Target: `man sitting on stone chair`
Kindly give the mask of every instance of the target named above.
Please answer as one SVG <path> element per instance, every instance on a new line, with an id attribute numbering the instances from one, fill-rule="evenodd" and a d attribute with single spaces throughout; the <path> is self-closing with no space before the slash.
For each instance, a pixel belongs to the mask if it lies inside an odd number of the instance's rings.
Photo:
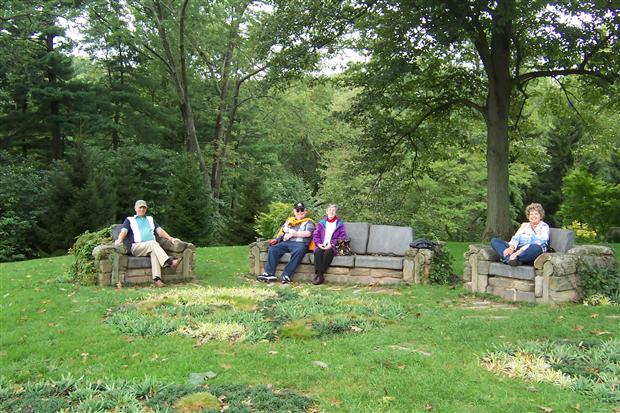
<path id="1" fill-rule="evenodd" d="M 283 270 L 281 283 L 286 284 L 291 282 L 293 274 L 303 259 L 308 249 L 313 250 L 312 236 L 315 228 L 314 223 L 310 218 L 306 218 L 307 211 L 304 204 L 300 202 L 295 204 L 293 210 L 294 216 L 287 219 L 276 235 L 276 239 L 272 241 L 271 245 L 268 251 L 268 257 L 263 274 L 257 277 L 257 280 L 263 282 L 272 282 L 277 279 L 275 275 L 276 268 L 281 257 L 286 253 L 291 253 L 290 259 Z"/>
<path id="2" fill-rule="evenodd" d="M 146 256 L 150 254 L 153 281 L 157 287 L 164 287 L 165 285 L 161 279 L 161 267 L 168 267 L 176 268 L 181 259 L 174 259 L 168 255 L 155 239 L 155 233 L 174 244 L 177 240 L 171 236 L 155 222 L 154 217 L 146 215 L 147 209 L 147 203 L 143 200 L 139 200 L 135 202 L 134 208 L 136 213 L 133 217 L 127 217 L 123 222 L 121 231 L 118 238 L 115 242 L 116 245 L 121 245 L 127 234 L 129 234 L 131 243 L 131 254 L 135 256 Z"/>

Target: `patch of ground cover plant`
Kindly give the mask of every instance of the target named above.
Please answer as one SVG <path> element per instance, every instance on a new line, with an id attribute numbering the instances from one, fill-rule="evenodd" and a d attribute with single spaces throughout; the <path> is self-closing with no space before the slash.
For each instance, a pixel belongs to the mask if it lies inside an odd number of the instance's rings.
<path id="1" fill-rule="evenodd" d="M 620 340 L 615 339 L 607 340 L 583 340 L 579 341 L 561 340 L 532 341 L 515 344 L 504 344 L 496 346 L 495 350 L 485 354 L 482 358 L 482 366 L 488 370 L 515 378 L 538 382 L 546 382 L 589 395 L 601 401 L 612 403 L 620 403 Z"/>
<path id="2" fill-rule="evenodd" d="M 397 321 L 405 315 L 405 311 L 400 304 L 367 297 L 346 298 L 331 292 L 318 292 L 307 289 L 292 290 L 239 287 L 235 288 L 193 287 L 173 290 L 147 295 L 108 312 L 106 322 L 115 326 L 125 334 L 145 337 L 175 334 L 191 337 L 201 344 L 210 341 L 244 341 L 248 342 L 271 341 L 284 337 L 301 339 L 347 333 L 360 333 Z"/>
<path id="3" fill-rule="evenodd" d="M 41 413 L 64 412 L 94 412 L 113 411 L 119 413 L 149 412 L 153 413 L 176 412 L 182 413 L 199 412 L 218 412 L 223 411 L 235 413 L 258 412 L 306 412 L 313 408 L 313 400 L 291 390 L 273 389 L 267 386 L 225 385 L 164 384 L 146 377 L 142 381 L 108 380 L 89 381 L 82 378 L 73 378 L 69 376 L 56 381 L 49 380 L 22 384 L 14 384 L 0 377 L 0 412 L 32 412 Z"/>

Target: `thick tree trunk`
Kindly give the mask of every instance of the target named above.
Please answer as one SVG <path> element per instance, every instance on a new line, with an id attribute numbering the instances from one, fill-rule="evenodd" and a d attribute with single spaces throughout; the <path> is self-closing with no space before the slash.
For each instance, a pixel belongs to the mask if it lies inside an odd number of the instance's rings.
<path id="1" fill-rule="evenodd" d="M 510 100 L 512 85 L 512 80 L 510 74 L 510 55 L 511 11 L 514 5 L 514 0 L 499 1 L 493 17 L 494 28 L 490 44 L 490 52 L 483 60 L 488 78 L 488 92 L 486 106 L 487 144 L 487 219 L 483 239 L 487 240 L 494 236 L 504 239 L 509 238 L 512 232 L 512 226 L 510 214 L 509 179 L 509 148 L 508 127 Z"/>
<path id="2" fill-rule="evenodd" d="M 489 119 L 487 123 L 487 217 L 483 239 L 488 240 L 492 237 L 499 237 L 507 240 L 512 234 L 512 224 L 510 216 L 509 179 L 508 119 L 501 114 L 496 108 L 490 107 L 488 111 Z"/>

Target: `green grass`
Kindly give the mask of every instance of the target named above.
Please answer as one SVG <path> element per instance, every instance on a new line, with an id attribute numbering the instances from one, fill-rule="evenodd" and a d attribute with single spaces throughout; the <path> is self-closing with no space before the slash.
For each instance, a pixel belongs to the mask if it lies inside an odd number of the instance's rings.
<path id="1" fill-rule="evenodd" d="M 580 340 L 620 338 L 619 307 L 592 307 L 579 305 L 549 306 L 521 305 L 482 309 L 470 308 L 468 304 L 482 299 L 457 288 L 426 286 L 387 288 L 293 285 L 296 292 L 330 291 L 346 300 L 369 297 L 400 305 L 408 311 L 405 318 L 367 332 L 299 339 L 289 338 L 255 343 L 210 341 L 201 345 L 191 338 L 174 335 L 144 337 L 123 335 L 116 327 L 105 322 L 106 314 L 130 301 L 160 291 L 150 287 L 120 289 L 76 286 L 57 281 L 70 266 L 71 256 L 0 264 L 0 373 L 6 380 L 19 383 L 59 378 L 68 374 L 88 380 L 144 380 L 145 376 L 164 383 L 187 384 L 191 373 L 213 371 L 218 375 L 208 381 L 214 385 L 267 385 L 294 390 L 315 400 L 319 411 L 336 412 L 424 412 L 430 404 L 433 412 L 503 412 L 541 412 L 541 406 L 551 408 L 556 412 L 573 412 L 578 404 L 582 412 L 612 412 L 614 407 L 593 397 L 545 383 L 532 383 L 497 375 L 482 368 L 479 358 L 501 344 L 545 340 Z M 199 285 L 223 287 L 259 287 L 279 290 L 290 287 L 258 285 L 247 275 L 247 247 L 198 248 L 197 269 Z M 467 243 L 449 243 L 456 264 L 460 263 Z M 166 288 L 172 290 L 182 287 L 173 285 Z M 597 332 L 608 332 L 598 338 Z"/>

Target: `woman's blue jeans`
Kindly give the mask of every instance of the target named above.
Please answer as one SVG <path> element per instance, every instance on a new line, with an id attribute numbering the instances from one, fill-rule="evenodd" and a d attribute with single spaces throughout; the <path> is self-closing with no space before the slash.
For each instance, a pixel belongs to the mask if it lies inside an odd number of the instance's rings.
<path id="1" fill-rule="evenodd" d="M 536 258 L 543 253 L 542 247 L 537 244 L 530 244 L 530 246 L 524 251 L 517 256 L 517 261 L 522 264 L 529 264 L 533 263 Z M 503 251 L 510 246 L 509 245 L 508 242 L 494 237 L 491 241 L 491 246 L 497 253 L 500 257 L 503 262 L 507 263 L 509 259 L 509 256 L 503 257 Z"/>

